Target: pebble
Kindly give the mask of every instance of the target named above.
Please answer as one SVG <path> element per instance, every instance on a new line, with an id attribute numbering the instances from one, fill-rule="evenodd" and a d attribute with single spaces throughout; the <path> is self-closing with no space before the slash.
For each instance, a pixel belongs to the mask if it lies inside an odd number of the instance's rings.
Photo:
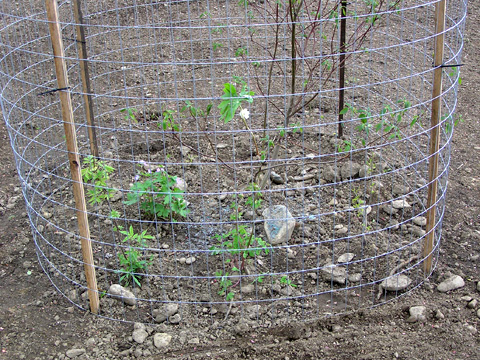
<path id="1" fill-rule="evenodd" d="M 135 323 L 134 326 L 134 330 L 132 334 L 132 337 L 134 341 L 140 344 L 144 343 L 145 340 L 148 336 L 148 332 L 147 332 L 144 324 L 140 323 Z"/>
<path id="2" fill-rule="evenodd" d="M 185 264 L 189 265 L 195 262 L 196 260 L 196 258 L 192 256 L 193 257 L 189 257 L 185 259 Z"/>
<path id="3" fill-rule="evenodd" d="M 405 275 L 401 274 L 386 278 L 381 284 L 382 288 L 387 291 L 399 291 L 405 289 L 411 284 L 412 280 Z"/>
<path id="4" fill-rule="evenodd" d="M 328 165 L 322 170 L 321 174 L 321 178 L 328 183 L 331 183 L 336 181 L 337 176 L 333 168 L 329 165 Z"/>
<path id="5" fill-rule="evenodd" d="M 426 226 L 427 221 L 426 218 L 427 217 L 419 216 L 417 217 L 416 217 L 412 220 L 414 224 L 421 226 Z"/>
<path id="6" fill-rule="evenodd" d="M 165 333 L 158 333 L 154 335 L 154 346 L 158 348 L 163 348 L 167 347 L 170 343 L 172 339 L 172 335 Z"/>
<path id="7" fill-rule="evenodd" d="M 331 265 L 327 265 L 321 269 L 325 276 L 326 281 L 332 281 L 335 283 L 342 284 L 342 285 L 346 283 L 346 272 L 345 268 L 336 265 L 330 264 Z"/>
<path id="8" fill-rule="evenodd" d="M 269 242 L 273 245 L 284 243 L 289 241 L 293 233 L 295 227 L 296 221 L 288 210 L 286 206 L 282 205 L 275 205 L 275 206 L 265 209 L 262 214 L 265 220 L 264 224 L 264 228 Z"/>
<path id="9" fill-rule="evenodd" d="M 169 322 L 172 324 L 179 324 L 181 321 L 181 315 L 178 313 L 174 315 L 169 318 Z"/>
<path id="10" fill-rule="evenodd" d="M 477 291 L 479 291 L 480 293 L 480 281 L 478 282 L 477 283 L 476 287 Z"/>
<path id="11" fill-rule="evenodd" d="M 136 299 L 134 294 L 122 286 L 118 284 L 112 284 L 109 289 L 108 292 L 112 297 L 125 302 L 127 304 L 132 306 L 136 304 Z"/>
<path id="12" fill-rule="evenodd" d="M 153 311 L 153 317 L 154 315 L 156 323 L 161 323 L 165 321 L 177 313 L 179 308 L 178 304 L 172 303 L 170 303 L 165 305 L 163 309 L 157 309 Z M 170 321 L 171 323 L 171 318 Z"/>
<path id="13" fill-rule="evenodd" d="M 353 178 L 359 174 L 359 171 L 361 167 L 358 163 L 354 162 L 350 162 L 343 165 L 340 170 L 340 174 L 343 180 L 350 179 L 348 178 Z"/>
<path id="14" fill-rule="evenodd" d="M 276 184 L 283 184 L 285 183 L 284 179 L 280 175 L 273 171 L 270 173 L 270 177 L 273 183 Z"/>
<path id="15" fill-rule="evenodd" d="M 255 286 L 252 284 L 241 285 L 241 293 L 244 294 L 249 294 L 254 292 L 255 290 Z"/>
<path id="16" fill-rule="evenodd" d="M 446 292 L 460 288 L 461 288 L 466 285 L 463 279 L 463 278 L 458 275 L 453 275 L 438 285 L 437 290 L 440 292 Z"/>
<path id="17" fill-rule="evenodd" d="M 444 314 L 439 310 L 438 309 L 435 313 L 435 315 L 434 315 L 437 320 L 441 320 L 445 318 Z"/>
<path id="18" fill-rule="evenodd" d="M 477 311 L 477 317 L 480 318 L 480 307 Z"/>
<path id="19" fill-rule="evenodd" d="M 398 184 L 395 184 L 392 190 L 393 194 L 398 195 L 404 195 L 408 193 L 409 192 L 409 188 L 407 186 Z"/>
<path id="20" fill-rule="evenodd" d="M 355 254 L 353 253 L 345 253 L 341 255 L 340 255 L 337 260 L 337 263 L 346 263 L 351 261 L 355 256 Z"/>
<path id="21" fill-rule="evenodd" d="M 426 306 L 411 306 L 409 310 L 410 316 L 407 320 L 407 322 L 422 322 L 426 320 L 425 314 L 426 310 Z"/>
<path id="22" fill-rule="evenodd" d="M 362 274 L 360 273 L 355 273 L 353 274 L 349 274 L 348 276 L 348 280 L 351 282 L 360 282 L 362 278 Z"/>
<path id="23" fill-rule="evenodd" d="M 391 203 L 393 208 L 396 209 L 402 209 L 409 208 L 412 206 L 404 199 L 398 199 L 400 200 L 395 200 Z"/>
<path id="24" fill-rule="evenodd" d="M 477 299 L 472 299 L 472 300 L 468 302 L 467 307 L 471 309 L 475 309 L 477 307 L 478 301 Z"/>
<path id="25" fill-rule="evenodd" d="M 472 325 L 466 325 L 466 327 L 470 332 L 472 334 L 476 334 L 478 330 Z"/>
<path id="26" fill-rule="evenodd" d="M 74 348 L 72 349 L 71 349 L 66 352 L 66 356 L 69 358 L 75 358 L 86 353 L 86 350 L 83 348 Z"/>
<path id="27" fill-rule="evenodd" d="M 409 230 L 409 232 L 416 236 L 420 238 L 424 236 L 426 233 L 426 231 L 417 226 L 412 226 Z"/>

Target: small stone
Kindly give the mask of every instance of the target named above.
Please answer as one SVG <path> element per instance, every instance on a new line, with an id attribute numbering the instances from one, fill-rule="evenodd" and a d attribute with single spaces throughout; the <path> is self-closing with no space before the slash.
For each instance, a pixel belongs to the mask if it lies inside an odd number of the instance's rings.
<path id="1" fill-rule="evenodd" d="M 445 318 L 444 314 L 439 310 L 438 309 L 435 313 L 435 315 L 434 315 L 437 320 L 441 320 Z"/>
<path id="2" fill-rule="evenodd" d="M 218 143 L 220 144 L 217 144 L 216 148 L 219 149 L 223 149 L 228 147 L 228 144 L 222 143 Z"/>
<path id="3" fill-rule="evenodd" d="M 409 208 L 412 206 L 404 199 L 398 199 L 400 200 L 395 200 L 391 202 L 393 208 L 396 209 L 402 209 Z"/>
<path id="4" fill-rule="evenodd" d="M 337 204 L 339 203 L 338 200 L 336 198 L 333 198 L 328 204 L 328 205 L 333 206 L 339 205 Z"/>
<path id="5" fill-rule="evenodd" d="M 255 290 L 255 286 L 252 284 L 241 285 L 241 293 L 244 294 L 249 294 L 254 292 Z"/>
<path id="6" fill-rule="evenodd" d="M 265 220 L 264 224 L 264 228 L 269 242 L 273 245 L 284 243 L 289 241 L 293 233 L 295 227 L 296 221 L 288 210 L 285 205 L 275 205 L 275 206 L 265 209 L 262 214 Z"/>
<path id="7" fill-rule="evenodd" d="M 196 260 L 196 258 L 192 256 L 193 257 L 189 257 L 185 259 L 185 264 L 189 265 L 195 262 Z"/>
<path id="8" fill-rule="evenodd" d="M 179 324 L 181 321 L 181 315 L 178 313 L 172 316 L 168 319 L 171 324 Z"/>
<path id="9" fill-rule="evenodd" d="M 392 215 L 396 214 L 398 211 L 398 210 L 394 208 L 391 204 L 386 204 L 381 206 L 381 210 L 387 214 Z"/>
<path id="10" fill-rule="evenodd" d="M 75 349 L 71 349 L 66 352 L 66 356 L 69 358 L 75 358 L 86 353 L 86 350 L 83 348 L 73 348 Z"/>
<path id="11" fill-rule="evenodd" d="M 188 344 L 195 345 L 196 345 L 200 344 L 200 340 L 197 336 L 196 338 L 192 338 L 188 340 Z"/>
<path id="12" fill-rule="evenodd" d="M 148 336 L 148 332 L 143 328 L 138 328 L 134 330 L 132 334 L 132 337 L 134 341 L 140 344 L 143 344 L 145 340 Z"/>
<path id="13" fill-rule="evenodd" d="M 438 285 L 437 290 L 440 292 L 446 292 L 460 288 L 466 285 L 463 279 L 463 278 L 458 275 L 454 275 L 442 282 Z"/>
<path id="14" fill-rule="evenodd" d="M 112 284 L 109 289 L 108 291 L 109 295 L 116 299 L 123 301 L 128 305 L 132 306 L 136 304 L 136 299 L 134 294 L 122 286 L 118 284 Z"/>
<path id="15" fill-rule="evenodd" d="M 284 184 L 285 182 L 283 178 L 278 174 L 276 172 L 272 171 L 270 174 L 270 177 L 273 183 L 276 184 Z"/>
<path id="16" fill-rule="evenodd" d="M 331 265 L 327 265 L 321 269 L 325 276 L 326 281 L 332 281 L 335 283 L 342 284 L 342 285 L 346 283 L 346 272 L 345 268 L 336 265 L 330 264 Z"/>
<path id="17" fill-rule="evenodd" d="M 169 303 L 164 306 L 163 310 L 161 309 L 157 309 L 153 311 L 153 314 L 157 323 L 161 323 L 165 321 L 169 318 L 170 322 L 171 322 L 171 317 L 178 312 L 179 307 L 178 304 L 173 303 Z"/>
<path id="18" fill-rule="evenodd" d="M 176 260 L 181 264 L 185 264 L 186 263 L 186 259 L 185 257 L 181 257 Z"/>
<path id="19" fill-rule="evenodd" d="M 475 309 L 477 307 L 478 301 L 477 299 L 475 299 L 471 300 L 469 303 L 468 301 L 467 307 L 471 309 Z"/>
<path id="20" fill-rule="evenodd" d="M 355 254 L 353 253 L 345 253 L 341 255 L 340 255 L 337 260 L 337 263 L 346 263 L 351 261 L 355 256 Z"/>
<path id="21" fill-rule="evenodd" d="M 387 291 L 400 291 L 407 288 L 411 283 L 413 281 L 405 275 L 401 274 L 386 278 L 381 284 L 382 288 Z"/>
<path id="22" fill-rule="evenodd" d="M 172 337 L 170 334 L 164 333 L 158 333 L 154 335 L 154 346 L 158 348 L 163 348 L 167 347 L 170 343 L 172 339 Z"/>
<path id="23" fill-rule="evenodd" d="M 426 218 L 427 217 L 419 216 L 417 217 L 416 217 L 412 220 L 414 224 L 415 224 L 419 226 L 426 226 L 427 221 Z"/>
<path id="24" fill-rule="evenodd" d="M 328 183 L 336 182 L 337 176 L 337 175 L 333 168 L 329 165 L 328 165 L 322 170 L 321 174 L 321 178 Z"/>
<path id="25" fill-rule="evenodd" d="M 426 320 L 425 314 L 426 308 L 425 306 L 411 306 L 409 310 L 410 316 L 407 320 L 407 322 L 422 322 Z"/>
<path id="26" fill-rule="evenodd" d="M 409 230 L 409 232 L 416 236 L 420 238 L 424 236 L 426 233 L 426 231 L 417 226 L 412 226 Z"/>
<path id="27" fill-rule="evenodd" d="M 480 318 L 480 307 L 477 311 L 477 317 Z"/>
<path id="28" fill-rule="evenodd" d="M 471 334 L 476 334 L 478 330 L 472 325 L 466 325 L 467 331 L 468 329 Z"/>
<path id="29" fill-rule="evenodd" d="M 407 186 L 398 184 L 395 184 L 392 190 L 393 194 L 398 195 L 404 195 L 408 193 L 409 192 L 409 188 Z"/>
<path id="30" fill-rule="evenodd" d="M 348 162 L 342 166 L 340 171 L 341 177 L 344 180 L 351 178 L 353 178 L 359 174 L 359 171 L 361 167 L 358 163 L 354 162 Z"/>
<path id="31" fill-rule="evenodd" d="M 351 282 L 360 282 L 362 278 L 362 274 L 360 273 L 355 273 L 353 274 L 349 274 L 348 276 L 348 280 Z"/>
<path id="32" fill-rule="evenodd" d="M 479 291 L 480 293 L 480 281 L 478 282 L 477 283 L 476 287 L 477 291 Z"/>

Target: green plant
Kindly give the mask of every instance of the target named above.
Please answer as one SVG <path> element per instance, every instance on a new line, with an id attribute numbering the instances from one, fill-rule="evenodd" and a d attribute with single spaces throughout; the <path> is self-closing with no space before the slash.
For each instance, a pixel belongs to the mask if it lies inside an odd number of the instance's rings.
<path id="1" fill-rule="evenodd" d="M 293 287 L 297 287 L 297 285 L 292 282 L 288 276 L 289 275 L 283 275 L 280 280 L 280 282 L 281 284 Z"/>
<path id="2" fill-rule="evenodd" d="M 223 99 L 218 106 L 220 113 L 220 119 L 226 123 L 230 122 L 233 118 L 238 108 L 241 106 L 242 102 L 253 103 L 253 98 L 254 92 L 250 90 L 246 84 L 241 78 L 236 77 L 233 79 L 241 84 L 241 89 L 238 93 L 234 83 L 225 83 L 223 91 L 225 93 L 220 97 Z"/>
<path id="3" fill-rule="evenodd" d="M 163 111 L 162 116 L 162 121 L 161 126 L 164 131 L 168 130 L 175 131 L 180 131 L 180 127 L 176 122 L 174 118 L 175 111 L 173 110 L 168 110 L 168 109 Z M 160 127 L 160 123 L 158 126 Z"/>
<path id="4" fill-rule="evenodd" d="M 352 204 L 353 208 L 357 210 L 358 217 L 359 216 L 363 216 L 365 213 L 365 207 L 364 209 L 365 201 L 361 197 L 360 191 L 358 189 L 354 188 L 353 187 L 352 191 L 355 196 L 352 199 Z"/>
<path id="5" fill-rule="evenodd" d="M 127 195 L 127 199 L 124 203 L 127 205 L 132 205 L 140 203 L 140 209 L 144 211 L 148 216 L 163 218 L 172 218 L 176 215 L 184 217 L 189 213 L 186 202 L 183 195 L 184 191 L 181 188 L 183 187 L 182 180 L 178 177 L 169 175 L 161 166 L 155 171 L 140 171 L 136 178 L 137 182 L 130 188 L 130 192 Z"/>
<path id="6" fill-rule="evenodd" d="M 135 115 L 135 114 L 139 111 L 134 108 L 123 108 L 125 109 L 121 109 L 120 112 L 125 113 L 125 119 L 136 123 L 138 122 Z"/>
<path id="7" fill-rule="evenodd" d="M 114 171 L 114 168 L 106 164 L 106 162 L 98 159 L 90 155 L 83 159 L 84 168 L 81 171 L 82 177 L 84 182 L 94 185 L 88 189 L 87 193 L 89 197 L 89 203 L 93 205 L 96 204 L 101 204 L 105 200 L 110 199 L 113 194 L 114 190 L 107 187 L 107 182 Z"/>
<path id="8" fill-rule="evenodd" d="M 123 282 L 127 287 L 132 282 L 141 287 L 141 284 L 139 279 L 146 271 L 148 267 L 152 264 L 153 256 L 148 260 L 145 259 L 143 254 L 139 250 L 147 247 L 146 240 L 155 238 L 152 236 L 147 234 L 147 229 L 140 233 L 135 232 L 132 225 L 130 225 L 129 229 L 125 230 L 120 226 L 113 228 L 125 237 L 122 239 L 122 243 L 129 243 L 127 250 L 122 249 L 122 251 L 118 256 L 119 262 L 122 268 L 116 272 L 121 273 L 120 282 Z"/>
<path id="9" fill-rule="evenodd" d="M 226 301 L 230 301 L 234 299 L 235 293 L 234 291 L 229 291 L 233 285 L 233 283 L 230 279 L 229 276 L 230 276 L 229 272 L 217 271 L 215 273 L 219 286 L 220 290 L 219 289 L 218 294 L 222 296 L 226 296 Z"/>

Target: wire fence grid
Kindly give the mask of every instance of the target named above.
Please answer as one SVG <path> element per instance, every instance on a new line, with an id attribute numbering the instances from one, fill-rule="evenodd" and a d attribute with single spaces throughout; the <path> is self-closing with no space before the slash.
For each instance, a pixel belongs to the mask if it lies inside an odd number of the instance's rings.
<path id="1" fill-rule="evenodd" d="M 439 31 L 437 12 L 443 1 L 354 1 L 273 0 L 232 2 L 219 0 L 139 1 L 58 1 L 59 39 L 53 38 L 44 1 L 1 2 L 0 61 L 1 109 L 9 134 L 40 264 L 55 287 L 75 305 L 89 311 L 96 296 L 99 316 L 118 320 L 139 322 L 190 322 L 200 324 L 227 318 L 234 321 L 247 317 L 266 324 L 296 320 L 307 320 L 382 304 L 403 295 L 422 284 L 433 272 L 439 251 L 453 131 L 467 1 L 450 1 L 446 3 L 445 29 Z M 58 40 L 64 54 L 54 58 L 62 62 L 68 78 L 66 87 L 60 88 L 51 45 Z M 73 120 L 66 122 L 61 93 L 71 99 Z M 69 151 L 66 127 L 72 126 L 78 152 Z M 434 63 L 439 48 L 434 42 L 443 36 L 443 63 Z M 438 125 L 430 125 L 435 101 L 441 114 Z M 79 184 L 86 204 L 82 213 L 74 186 Z M 441 71 L 440 94 L 435 95 L 434 71 Z M 78 219 L 83 213 L 89 236 L 82 235 Z M 87 269 L 93 270 L 96 289 L 87 284 Z M 428 169 L 432 159 L 438 159 L 437 174 Z M 72 166 L 82 173 L 80 180 L 72 180 Z M 432 147 L 434 130 L 438 130 L 438 150 Z M 88 247 L 92 264 L 85 260 Z M 425 260 L 434 264 L 425 270 Z"/>

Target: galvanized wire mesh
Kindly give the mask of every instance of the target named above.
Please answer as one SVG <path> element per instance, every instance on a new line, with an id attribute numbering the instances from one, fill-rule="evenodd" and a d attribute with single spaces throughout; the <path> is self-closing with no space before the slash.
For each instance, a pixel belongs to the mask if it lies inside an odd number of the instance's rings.
<path id="1" fill-rule="evenodd" d="M 75 20 L 72 0 L 58 3 L 69 82 L 73 104 L 98 286 L 101 316 L 128 321 L 196 321 L 248 317 L 264 323 L 311 319 L 384 303 L 418 287 L 430 274 L 423 271 L 427 192 L 430 181 L 439 180 L 432 255 L 435 263 L 439 251 L 459 69 L 462 46 L 466 1 L 447 2 L 444 64 L 442 104 L 438 178 L 429 180 L 428 172 L 435 27 L 433 1 L 358 1 L 348 4 L 336 1 L 134 1 L 82 1 L 83 24 Z M 1 2 L 1 106 L 10 137 L 40 264 L 56 288 L 78 307 L 89 309 L 87 291 L 66 147 L 49 33 L 43 1 Z M 80 55 L 82 44 L 86 48 L 94 126 L 88 125 Z M 91 157 L 89 130 L 95 129 L 99 158 Z M 112 284 L 119 284 L 132 293 L 119 300 L 112 292 Z M 81 25 L 85 33 L 84 45 L 77 40 L 76 25 Z M 345 42 L 341 41 L 342 19 L 345 24 Z M 165 317 L 164 304 L 177 304 L 171 308 Z M 338 76 L 344 64 L 345 78 Z M 341 88 L 345 101 L 339 104 Z"/>

